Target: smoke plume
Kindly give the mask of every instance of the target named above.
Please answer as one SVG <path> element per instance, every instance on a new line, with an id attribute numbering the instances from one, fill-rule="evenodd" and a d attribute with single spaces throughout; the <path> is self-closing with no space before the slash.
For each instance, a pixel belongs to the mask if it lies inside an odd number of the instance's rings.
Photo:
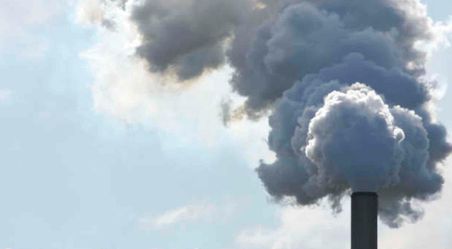
<path id="1" fill-rule="evenodd" d="M 419 44 L 434 39 L 433 24 L 426 15 L 418 1 L 376 1 L 368 0 L 363 1 L 292 1 L 284 3 L 272 1 L 268 5 L 280 7 L 277 14 L 256 30 L 256 36 L 249 44 L 248 53 L 230 53 L 239 57 L 244 54 L 248 58 L 246 65 L 238 67 L 233 82 L 239 93 L 248 96 L 247 109 L 252 113 L 275 103 L 270 119 L 271 132 L 269 136 L 269 147 L 277 154 L 277 161 L 271 164 L 262 163 L 258 172 L 269 193 L 278 199 L 293 196 L 300 205 L 313 204 L 327 196 L 336 208 L 345 192 L 351 191 L 379 191 L 381 198 L 380 216 L 389 226 L 398 227 L 406 220 L 414 221 L 421 217 L 422 211 L 416 206 L 417 200 L 428 200 L 440 192 L 443 180 L 436 166 L 452 151 L 446 140 L 446 132 L 443 126 L 434 122 L 428 106 L 432 101 L 431 92 L 435 84 L 424 79 L 426 54 L 418 48 Z M 231 49 L 244 49 L 238 45 Z"/>
<path id="2" fill-rule="evenodd" d="M 444 127 L 436 121 L 432 113 L 434 82 L 427 80 L 425 68 L 427 53 L 420 48 L 433 42 L 437 37 L 435 25 L 427 15 L 425 8 L 418 0 L 351 0 L 343 1 L 321 0 L 142 0 L 127 2 L 123 7 L 130 11 L 130 18 L 142 38 L 135 54 L 146 62 L 151 73 L 176 75 L 181 84 L 228 63 L 234 70 L 230 83 L 234 91 L 247 99 L 240 112 L 251 118 L 261 118 L 268 112 L 271 130 L 268 141 L 269 147 L 277 156 L 273 163 L 262 162 L 257 171 L 268 192 L 278 200 L 293 198 L 299 205 L 311 205 L 327 197 L 334 208 L 338 210 L 342 198 L 351 191 L 377 191 L 381 197 L 380 218 L 394 228 L 406 221 L 415 221 L 423 215 L 418 203 L 438 197 L 444 181 L 438 166 L 452 152 L 452 146 L 446 141 L 447 133 Z M 234 115 L 224 115 L 225 119 Z"/>

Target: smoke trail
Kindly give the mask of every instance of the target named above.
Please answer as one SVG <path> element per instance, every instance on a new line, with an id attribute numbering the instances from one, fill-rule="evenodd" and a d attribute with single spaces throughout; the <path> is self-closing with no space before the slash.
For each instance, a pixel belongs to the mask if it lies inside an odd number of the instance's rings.
<path id="1" fill-rule="evenodd" d="M 277 160 L 271 164 L 261 163 L 257 171 L 268 192 L 277 199 L 292 197 L 301 205 L 313 204 L 324 198 L 329 198 L 334 208 L 339 208 L 342 197 L 350 191 L 378 191 L 381 197 L 380 216 L 389 226 L 398 227 L 406 220 L 415 221 L 423 215 L 417 204 L 418 200 L 430 200 L 439 194 L 444 180 L 437 167 L 452 152 L 452 146 L 446 141 L 447 133 L 444 127 L 436 122 L 430 109 L 435 82 L 427 81 L 425 75 L 426 53 L 419 48 L 432 42 L 436 39 L 435 25 L 427 15 L 424 6 L 417 0 L 353 0 L 343 1 L 321 0 L 142 0 L 125 3 L 124 8 L 129 10 L 142 40 L 135 54 L 146 61 L 152 73 L 176 75 L 181 82 L 195 78 L 226 63 L 232 66 L 234 74 L 230 82 L 234 90 L 247 99 L 243 111 L 249 118 L 259 118 L 270 111 L 269 148 L 276 153 Z M 235 115 L 223 115 L 226 119 Z"/>

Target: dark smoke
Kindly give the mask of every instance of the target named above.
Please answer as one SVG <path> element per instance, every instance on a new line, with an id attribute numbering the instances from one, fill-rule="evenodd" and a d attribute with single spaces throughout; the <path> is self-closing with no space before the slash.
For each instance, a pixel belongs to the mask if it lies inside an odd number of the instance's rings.
<path id="1" fill-rule="evenodd" d="M 347 191 L 379 191 L 382 200 L 380 210 L 381 218 L 389 225 L 395 227 L 400 225 L 406 220 L 416 221 L 423 212 L 415 207 L 415 200 L 428 200 L 441 191 L 443 180 L 436 167 L 452 150 L 446 139 L 446 132 L 441 125 L 433 123 L 427 105 L 431 100 L 432 82 L 422 81 L 426 55 L 415 48 L 416 42 L 428 40 L 433 36 L 428 18 L 410 13 L 416 5 L 417 1 L 324 1 L 293 3 L 284 7 L 275 19 L 262 26 L 249 53 L 254 60 L 249 60 L 248 67 L 238 69 L 234 82 L 239 92 L 247 93 L 244 89 L 260 89 L 249 94 L 248 105 L 251 112 L 279 99 L 270 118 L 271 132 L 269 138 L 269 146 L 277 155 L 277 161 L 271 165 L 263 164 L 258 168 L 258 173 L 270 194 L 278 198 L 294 196 L 301 205 L 313 204 L 325 196 L 334 199 L 340 198 Z M 269 81 L 260 81 L 255 77 L 265 78 Z"/>
<path id="2" fill-rule="evenodd" d="M 207 70 L 215 69 L 227 62 L 235 69 L 231 84 L 234 90 L 247 99 L 244 109 L 249 117 L 255 118 L 270 110 L 270 123 L 269 148 L 276 153 L 277 159 L 273 164 L 262 163 L 257 171 L 268 192 L 277 199 L 292 197 L 301 205 L 313 204 L 326 197 L 330 199 L 334 208 L 339 210 L 342 197 L 350 191 L 379 191 L 381 199 L 380 214 L 383 221 L 394 228 L 406 221 L 415 221 L 422 216 L 422 211 L 415 203 L 432 199 L 439 194 L 444 181 L 437 167 L 450 153 L 452 148 L 446 139 L 447 133 L 443 126 L 435 121 L 429 108 L 433 101 L 431 94 L 436 83 L 425 80 L 426 53 L 419 49 L 419 44 L 431 42 L 434 38 L 433 25 L 418 0 L 351 0 L 343 1 L 321 0 L 146 0 L 133 6 L 132 17 L 143 39 L 136 53 L 147 61 L 152 72 L 176 74 L 182 81 L 197 77 Z"/>
<path id="3" fill-rule="evenodd" d="M 224 64 L 225 60 L 224 49 L 225 41 L 231 34 L 234 28 L 244 16 L 247 8 L 246 0 L 145 0 L 138 4 L 132 12 L 132 19 L 136 24 L 144 42 L 138 47 L 137 54 L 149 63 L 150 70 L 155 72 L 174 73 L 182 81 L 197 77 L 207 70 L 216 68 Z"/>
<path id="4" fill-rule="evenodd" d="M 346 56 L 351 53 L 360 53 L 366 58 L 387 69 L 396 68 L 407 70 L 416 75 L 422 74 L 425 60 L 425 55 L 412 47 L 416 41 L 428 40 L 431 36 L 429 22 L 425 17 L 412 16 L 403 10 L 414 5 L 417 1 L 403 1 L 406 4 L 396 3 L 402 1 L 375 0 L 368 0 L 328 1 L 268 1 L 278 10 L 272 11 L 267 10 L 257 11 L 255 19 L 262 19 L 261 15 L 267 15 L 266 19 L 260 24 L 250 27 L 244 26 L 236 30 L 236 38 L 229 53 L 232 65 L 236 68 L 237 72 L 233 80 L 233 84 L 239 93 L 248 97 L 248 107 L 251 112 L 267 107 L 277 99 L 298 80 L 311 73 L 317 73 L 320 69 L 337 64 Z"/>

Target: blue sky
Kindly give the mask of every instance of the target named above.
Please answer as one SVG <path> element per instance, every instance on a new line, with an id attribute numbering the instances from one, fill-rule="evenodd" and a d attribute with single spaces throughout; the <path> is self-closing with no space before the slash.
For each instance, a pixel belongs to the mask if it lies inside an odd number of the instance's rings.
<path id="1" fill-rule="evenodd" d="M 347 248 L 348 210 L 336 217 L 322 207 L 301 209 L 278 206 L 270 201 L 253 170 L 265 152 L 266 121 L 258 123 L 244 122 L 229 128 L 223 127 L 217 114 L 219 102 L 228 89 L 218 96 L 208 96 L 209 90 L 215 87 L 210 81 L 227 81 L 229 70 L 225 69 L 208 77 L 199 88 L 185 94 L 167 94 L 154 100 L 156 111 L 135 114 L 135 92 L 124 101 L 126 108 L 120 109 L 110 103 L 93 85 L 104 77 L 93 74 L 92 62 L 103 52 L 102 44 L 106 42 L 101 32 L 77 20 L 77 3 L 69 1 L 47 0 L 20 1 L 5 0 L 0 16 L 0 152 L 0 249 L 219 249 L 264 248 L 280 249 L 303 248 Z M 382 227 L 382 245 L 391 245 L 395 249 L 429 247 L 433 249 L 447 249 L 451 242 L 447 234 L 452 228 L 450 216 L 452 184 L 447 184 L 442 199 L 426 206 L 427 216 L 417 224 L 394 230 Z M 431 74 L 436 76 L 444 83 L 451 80 L 452 49 L 444 48 L 436 52 L 429 64 Z M 447 20 L 452 11 L 452 3 L 436 0 L 427 0 L 429 11 L 434 20 Z M 452 91 L 449 87 L 439 105 L 439 118 L 452 130 L 452 117 L 448 109 L 452 104 Z M 445 167 L 446 181 L 452 181 L 452 172 Z M 424 240 L 413 244 L 413 234 Z M 332 241 L 322 241 L 327 235 Z M 136 82 L 142 81 L 137 75 Z M 430 231 L 424 232 L 426 225 Z"/>

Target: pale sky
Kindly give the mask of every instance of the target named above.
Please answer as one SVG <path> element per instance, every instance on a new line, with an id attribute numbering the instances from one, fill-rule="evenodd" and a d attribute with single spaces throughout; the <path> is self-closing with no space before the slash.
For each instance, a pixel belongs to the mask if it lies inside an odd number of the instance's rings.
<path id="1" fill-rule="evenodd" d="M 160 81 L 133 67 L 139 62 L 127 60 L 128 47 L 122 42 L 134 39 L 127 34 L 117 37 L 80 20 L 80 8 L 88 7 L 74 0 L 0 0 L 0 150 L 0 249 L 318 249 L 322 248 L 341 249 L 349 248 L 349 202 L 344 202 L 344 212 L 335 216 L 324 206 L 300 208 L 280 205 L 272 202 L 254 171 L 260 159 L 273 158 L 266 147 L 267 121 L 242 121 L 225 128 L 220 119 L 220 103 L 231 94 L 227 84 L 231 71 L 227 68 L 209 74 L 184 92 L 159 88 L 158 84 L 148 85 L 149 78 Z M 452 168 L 452 161 L 444 164 L 445 187 L 441 198 L 425 205 L 425 217 L 420 221 L 395 230 L 380 224 L 380 248 L 403 249 L 449 249 L 452 242 Z M 437 117 L 452 131 L 452 89 L 446 85 L 452 80 L 452 48 L 440 47 L 429 60 L 429 75 L 437 78 L 442 84 Z M 452 1 L 426 0 L 429 12 L 435 21 L 448 21 L 452 11 Z M 116 86 L 105 92 L 103 81 Z"/>

